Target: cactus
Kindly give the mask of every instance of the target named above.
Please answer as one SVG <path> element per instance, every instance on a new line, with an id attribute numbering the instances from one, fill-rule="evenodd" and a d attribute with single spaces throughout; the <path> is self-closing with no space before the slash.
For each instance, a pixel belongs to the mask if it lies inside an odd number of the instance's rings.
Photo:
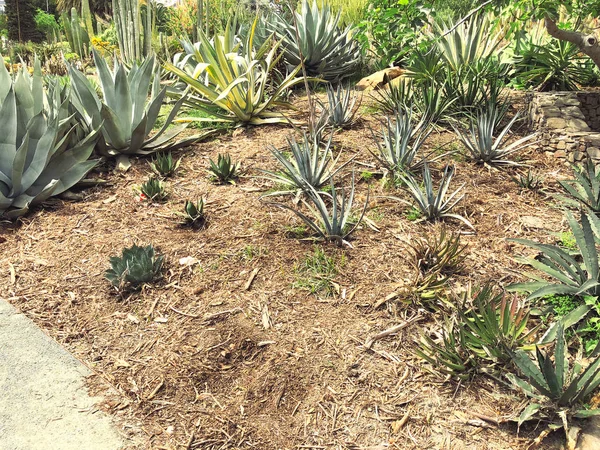
<path id="1" fill-rule="evenodd" d="M 93 36 L 94 32 L 92 22 L 92 17 L 89 2 L 89 0 L 81 0 L 81 13 L 84 26 L 89 36 Z"/>
<path id="2" fill-rule="evenodd" d="M 61 17 L 64 30 L 72 52 L 77 54 L 80 58 L 84 59 L 88 57 L 90 52 L 90 39 L 89 34 L 85 28 L 81 25 L 76 8 L 72 8 L 70 18 L 65 12 Z"/>
<path id="3" fill-rule="evenodd" d="M 146 7 L 146 16 L 143 24 L 138 0 L 113 0 L 113 11 L 117 33 L 117 38 L 122 59 L 128 64 L 132 64 L 137 61 L 141 61 L 144 57 L 148 56 L 152 53 L 151 40 L 153 27 L 152 14 L 152 7 Z"/>

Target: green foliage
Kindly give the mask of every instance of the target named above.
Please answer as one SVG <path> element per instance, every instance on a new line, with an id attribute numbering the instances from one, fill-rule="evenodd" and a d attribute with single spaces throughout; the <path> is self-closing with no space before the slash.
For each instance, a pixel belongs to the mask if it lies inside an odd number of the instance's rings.
<path id="1" fill-rule="evenodd" d="M 575 309 L 579 304 L 573 295 L 564 295 L 554 294 L 543 299 L 545 303 L 550 304 L 553 308 L 555 314 L 559 316 L 563 316 L 569 313 Z"/>
<path id="2" fill-rule="evenodd" d="M 513 385 L 524 392 L 532 400 L 522 412 L 518 420 L 519 424 L 527 420 L 543 417 L 552 419 L 558 415 L 561 419 L 566 431 L 569 417 L 585 418 L 600 414 L 600 409 L 590 410 L 584 408 L 583 403 L 600 384 L 600 345 L 590 354 L 589 363 L 585 368 L 583 361 L 574 361 L 570 368 L 567 343 L 564 337 L 564 329 L 560 324 L 557 332 L 553 361 L 549 354 L 545 354 L 536 346 L 536 361 L 534 362 L 524 350 L 516 350 L 511 356 L 514 363 L 525 378 L 520 378 L 511 373 L 505 375 Z"/>
<path id="3" fill-rule="evenodd" d="M 343 30 L 339 26 L 340 14 L 334 15 L 328 5 L 324 3 L 320 9 L 316 0 L 309 5 L 308 0 L 302 0 L 300 12 L 294 12 L 295 19 L 289 20 L 285 16 L 274 14 L 273 21 L 268 24 L 270 30 L 282 44 L 282 49 L 285 62 L 293 68 L 298 66 L 303 62 L 307 75 L 313 77 L 318 77 L 327 81 L 338 81 L 353 74 L 360 60 L 360 48 L 353 36 L 354 32 L 353 28 L 349 27 Z"/>
<path id="4" fill-rule="evenodd" d="M 145 182 L 141 185 L 140 190 L 142 195 L 151 202 L 162 202 L 166 200 L 169 194 L 166 191 L 165 185 L 159 178 L 151 177 Z"/>
<path id="5" fill-rule="evenodd" d="M 540 271 L 554 281 L 547 281 L 532 273 L 525 273 L 526 276 L 534 281 L 510 285 L 507 289 L 515 291 L 522 291 L 529 292 L 529 300 L 556 294 L 580 296 L 585 295 L 596 296 L 600 295 L 600 283 L 599 254 L 595 245 L 594 228 L 598 229 L 598 218 L 591 212 L 581 212 L 581 223 L 577 222 L 571 213 L 567 213 L 567 220 L 577 245 L 577 255 L 572 256 L 570 251 L 556 245 L 542 244 L 533 241 L 521 239 L 511 239 L 516 242 L 541 252 L 536 258 L 515 258 L 520 262 Z"/>
<path id="6" fill-rule="evenodd" d="M 184 219 L 184 225 L 189 226 L 193 228 L 199 228 L 203 227 L 206 223 L 206 216 L 204 211 L 205 201 L 201 197 L 197 202 L 193 202 L 189 200 L 185 201 L 184 209 L 184 213 L 179 213 Z"/>
<path id="7" fill-rule="evenodd" d="M 174 119 L 183 102 L 183 98 L 175 104 L 161 129 L 153 133 L 154 125 L 157 121 L 166 92 L 166 87 L 161 87 L 159 75 L 155 68 L 155 57 L 149 57 L 140 65 L 134 64 L 128 71 L 122 63 L 115 61 L 114 72 L 110 70 L 105 60 L 94 50 L 93 52 L 103 96 L 101 101 L 89 80 L 80 72 L 69 66 L 73 89 L 72 103 L 88 127 L 102 127 L 103 138 L 99 143 L 98 148 L 101 154 L 111 157 L 117 157 L 120 163 L 127 165 L 129 155 L 145 155 L 184 147 L 198 140 L 199 136 L 188 137 L 179 141 L 172 142 L 175 137 L 185 129 L 186 125 L 167 129 Z"/>
<path id="8" fill-rule="evenodd" d="M 413 126 L 412 115 L 412 110 L 399 106 L 395 113 L 394 118 L 386 117 L 386 122 L 379 133 L 372 132 L 378 151 L 377 153 L 371 152 L 380 164 L 395 176 L 407 173 L 422 167 L 425 159 L 417 160 L 417 156 L 420 149 L 424 142 L 431 133 L 431 129 L 428 123 L 422 120 L 417 124 Z"/>
<path id="9" fill-rule="evenodd" d="M 291 153 L 291 157 L 273 147 L 269 147 L 271 152 L 282 166 L 282 172 L 278 173 L 266 171 L 269 179 L 286 187 L 289 191 L 278 191 L 268 195 L 276 195 L 294 190 L 309 191 L 308 185 L 317 191 L 329 183 L 332 177 L 342 169 L 347 163 L 335 168 L 341 155 L 334 159 L 332 155 L 331 137 L 322 150 L 319 142 L 311 138 L 304 133 L 301 141 L 297 142 L 293 136 L 288 139 L 288 148 Z"/>
<path id="10" fill-rule="evenodd" d="M 399 77 L 392 80 L 384 80 L 385 84 L 382 88 L 374 90 L 370 93 L 371 98 L 375 101 L 381 110 L 387 114 L 394 114 L 400 109 L 408 109 L 414 103 L 415 91 L 412 80 L 406 77 Z"/>
<path id="11" fill-rule="evenodd" d="M 376 65 L 381 68 L 392 66 L 401 66 L 406 62 L 411 52 L 423 44 L 424 40 L 420 31 L 428 24 L 430 9 L 427 1 L 405 1 L 391 2 L 387 0 L 372 0 L 363 20 L 359 25 L 359 33 L 357 37 L 363 46 L 373 54 Z"/>
<path id="12" fill-rule="evenodd" d="M 400 175 L 399 177 L 406 186 L 407 191 L 412 196 L 416 206 L 422 214 L 422 220 L 432 220 L 430 221 L 442 220 L 446 218 L 453 218 L 459 220 L 472 229 L 474 228 L 467 219 L 460 215 L 451 212 L 456 205 L 465 195 L 457 196 L 464 185 L 449 195 L 447 195 L 450 183 L 455 171 L 454 167 L 450 166 L 446 166 L 443 173 L 439 189 L 436 194 L 434 189 L 433 182 L 428 164 L 424 162 L 423 169 L 423 186 L 409 174 Z M 411 203 L 396 197 L 391 198 L 410 205 Z"/>
<path id="13" fill-rule="evenodd" d="M 155 255 L 155 251 L 152 245 L 144 247 L 133 245 L 132 247 L 123 249 L 121 257 L 116 256 L 110 257 L 110 262 L 111 268 L 105 272 L 105 276 L 111 283 L 115 287 L 119 290 L 123 290 L 127 288 L 137 288 L 144 283 L 148 283 L 155 279 L 159 273 L 163 265 L 164 257 Z"/>
<path id="14" fill-rule="evenodd" d="M 48 41 L 54 41 L 57 34 L 59 30 L 59 26 L 55 19 L 54 15 L 47 13 L 38 8 L 35 17 L 36 26 L 38 30 L 46 35 Z"/>
<path id="15" fill-rule="evenodd" d="M 35 13 L 36 9 L 32 0 L 5 0 L 5 12 L 7 17 L 8 39 L 17 42 L 40 42 L 44 36 L 38 31 L 35 20 Z"/>
<path id="16" fill-rule="evenodd" d="M 295 271 L 298 277 L 293 286 L 297 288 L 308 290 L 311 294 L 323 294 L 326 296 L 332 295 L 335 291 L 335 284 L 334 279 L 338 273 L 338 264 L 343 266 L 344 261 L 343 255 L 339 262 L 334 258 L 326 254 L 323 248 L 315 245 L 313 254 L 307 256 L 306 259 L 296 266 Z"/>
<path id="17" fill-rule="evenodd" d="M 218 182 L 222 184 L 228 183 L 235 184 L 235 180 L 239 175 L 239 169 L 238 164 L 232 162 L 231 158 L 229 154 L 224 154 L 226 155 L 219 154 L 216 163 L 211 159 L 209 159 L 210 166 L 209 170 L 212 174 L 214 179 Z"/>
<path id="18" fill-rule="evenodd" d="M 82 140 L 76 139 L 77 127 L 72 126 L 67 109 L 66 91 L 54 91 L 56 96 L 49 95 L 44 91 L 40 63 L 36 61 L 32 77 L 24 67 L 18 71 L 13 81 L 0 56 L 0 217 L 13 219 L 26 214 L 31 207 L 38 205 L 46 200 L 67 190 L 80 181 L 97 164 L 97 160 L 88 160 L 97 141 L 98 129 L 93 130 Z"/>
<path id="19" fill-rule="evenodd" d="M 350 86 L 343 88 L 341 83 L 335 88 L 330 83 L 327 87 L 327 95 L 328 99 L 327 103 L 319 102 L 322 112 L 328 116 L 328 125 L 339 128 L 347 128 L 352 126 L 355 122 L 355 117 L 358 110 L 356 103 L 358 100 L 358 95 L 354 92 Z"/>
<path id="20" fill-rule="evenodd" d="M 307 199 L 303 199 L 302 202 L 316 219 L 316 221 L 303 212 L 281 203 L 272 203 L 272 205 L 280 208 L 289 210 L 296 214 L 311 230 L 317 234 L 319 238 L 328 242 L 332 242 L 339 246 L 345 245 L 352 246 L 346 239 L 358 226 L 363 218 L 368 204 L 369 198 L 368 194 L 361 213 L 357 220 L 353 223 L 350 219 L 355 192 L 354 177 L 353 173 L 350 193 L 347 197 L 344 187 L 337 188 L 331 178 L 330 193 L 317 192 L 312 186 L 307 185 L 305 191 L 307 195 Z M 326 200 L 331 199 L 331 208 L 327 207 Z"/>
<path id="21" fill-rule="evenodd" d="M 178 168 L 181 162 L 181 158 L 176 161 L 174 160 L 171 152 L 170 151 L 167 153 L 157 153 L 155 157 L 149 164 L 151 168 L 154 173 L 160 176 L 167 177 L 174 175 Z"/>
<path id="22" fill-rule="evenodd" d="M 261 47 L 255 50 L 254 39 L 258 19 L 256 19 L 244 43 L 238 41 L 229 23 L 224 35 L 211 39 L 200 30 L 198 43 L 193 44 L 187 39 L 182 40 L 186 55 L 179 54 L 175 56 L 174 64 L 169 63 L 165 64 L 166 69 L 176 75 L 193 94 L 185 102 L 195 109 L 204 111 L 209 114 L 209 118 L 186 119 L 190 121 L 226 122 L 238 125 L 249 124 L 255 125 L 288 122 L 287 118 L 280 113 L 271 111 L 271 107 L 288 105 L 280 99 L 286 90 L 302 81 L 297 75 L 301 67 L 294 68 L 281 82 L 274 82 L 273 72 L 280 58 L 278 51 L 279 44 L 272 45 L 269 39 Z M 177 91 L 174 95 L 184 97 L 183 91 Z"/>
<path id="23" fill-rule="evenodd" d="M 564 190 L 568 196 L 558 196 L 564 203 L 577 208 L 584 205 L 596 213 L 600 213 L 600 169 L 597 169 L 593 160 L 588 156 L 586 163 L 582 166 L 572 165 L 572 167 L 575 179 L 571 180 L 559 180 L 559 184 Z"/>
<path id="24" fill-rule="evenodd" d="M 560 245 L 564 248 L 570 250 L 578 250 L 577 243 L 572 233 L 570 232 L 561 232 L 560 235 Z"/>
<path id="25" fill-rule="evenodd" d="M 409 244 L 413 258 L 413 264 L 418 271 L 424 275 L 433 273 L 438 274 L 449 275 L 460 271 L 466 256 L 464 253 L 468 246 L 460 244 L 460 233 L 452 233 L 448 234 L 445 227 L 442 227 L 440 231 L 434 235 L 423 239 L 419 239 Z"/>
<path id="26" fill-rule="evenodd" d="M 478 111 L 476 117 L 471 120 L 469 133 L 455 126 L 453 127 L 455 132 L 468 152 L 467 156 L 472 160 L 477 163 L 493 166 L 510 165 L 519 165 L 517 162 L 506 159 L 513 154 L 529 145 L 528 142 L 537 136 L 532 134 L 519 139 L 509 144 L 507 142 L 511 136 L 509 133 L 512 127 L 519 117 L 517 113 L 500 132 L 496 138 L 494 138 L 495 130 L 497 125 L 500 121 L 501 110 L 493 102 L 491 107 L 484 108 Z"/>
<path id="27" fill-rule="evenodd" d="M 526 173 L 522 172 L 518 173 L 516 176 L 511 176 L 511 179 L 518 185 L 520 189 L 525 190 L 537 191 L 542 188 L 543 183 L 543 179 L 541 175 L 534 173 L 530 168 Z"/>

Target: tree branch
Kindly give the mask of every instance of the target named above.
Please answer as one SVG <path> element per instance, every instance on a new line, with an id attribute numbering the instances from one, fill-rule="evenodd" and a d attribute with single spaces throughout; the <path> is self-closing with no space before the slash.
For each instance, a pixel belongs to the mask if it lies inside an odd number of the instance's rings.
<path id="1" fill-rule="evenodd" d="M 600 47 L 598 44 L 598 38 L 593 35 L 587 35 L 583 33 L 558 28 L 556 22 L 547 16 L 546 16 L 544 20 L 545 27 L 548 33 L 554 38 L 572 43 L 578 47 L 580 51 L 590 57 L 596 65 L 600 68 Z"/>

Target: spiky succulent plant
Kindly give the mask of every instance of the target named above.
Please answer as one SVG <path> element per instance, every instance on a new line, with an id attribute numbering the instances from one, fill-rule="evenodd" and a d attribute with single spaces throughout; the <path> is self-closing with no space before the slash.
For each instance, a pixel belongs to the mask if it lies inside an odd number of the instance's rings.
<path id="1" fill-rule="evenodd" d="M 100 154 L 111 157 L 118 157 L 120 163 L 128 166 L 128 157 L 132 155 L 146 155 L 160 151 L 171 150 L 189 145 L 198 140 L 199 136 L 190 137 L 174 142 L 174 138 L 184 130 L 185 124 L 168 130 L 185 99 L 183 98 L 176 103 L 159 131 L 151 135 L 158 118 L 166 92 L 166 87 L 161 88 L 159 75 L 155 68 L 155 60 L 153 56 L 145 59 L 141 65 L 134 64 L 129 70 L 115 59 L 114 72 L 110 70 L 103 57 L 94 50 L 94 57 L 103 96 L 102 101 L 85 75 L 72 67 L 68 67 L 73 87 L 72 102 L 86 125 L 91 128 L 101 127 L 102 137 L 98 145 Z"/>
<path id="2" fill-rule="evenodd" d="M 68 120 L 62 120 L 59 113 L 51 114 L 48 108 L 48 101 L 45 97 L 39 63 L 35 63 L 33 78 L 22 68 L 13 79 L 4 65 L 0 63 L 0 217 L 13 219 L 25 214 L 31 207 L 41 203 L 50 197 L 62 193 L 80 181 L 98 162 L 89 160 L 97 138 L 97 132 L 92 131 L 82 142 L 72 139 L 75 129 L 69 126 Z"/>
<path id="3" fill-rule="evenodd" d="M 110 262 L 111 268 L 105 272 L 105 277 L 110 281 L 112 285 L 121 290 L 126 287 L 136 288 L 142 284 L 152 281 L 159 273 L 163 265 L 164 257 L 155 255 L 155 251 L 152 245 L 144 247 L 133 245 L 132 247 L 123 249 L 122 256 L 116 256 L 110 257 Z"/>
<path id="4" fill-rule="evenodd" d="M 339 26 L 340 14 L 334 15 L 326 3 L 320 9 L 316 0 L 310 5 L 307 0 L 303 0 L 301 10 L 295 13 L 295 20 L 288 20 L 280 15 L 276 15 L 270 25 L 272 30 L 281 41 L 286 63 L 293 67 L 297 67 L 303 61 L 308 76 L 315 76 L 330 81 L 336 81 L 351 76 L 360 59 L 360 48 L 357 42 L 352 37 L 353 30 L 350 26 L 343 31 Z"/>

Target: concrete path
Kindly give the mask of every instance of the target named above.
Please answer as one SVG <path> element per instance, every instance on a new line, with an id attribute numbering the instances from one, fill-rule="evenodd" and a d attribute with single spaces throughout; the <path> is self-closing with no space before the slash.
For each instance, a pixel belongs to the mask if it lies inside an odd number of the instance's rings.
<path id="1" fill-rule="evenodd" d="M 108 417 L 93 406 L 98 401 L 87 394 L 84 378 L 89 374 L 89 370 L 23 315 L 5 301 L 0 298 L 0 450 L 118 450 L 125 444 Z"/>

